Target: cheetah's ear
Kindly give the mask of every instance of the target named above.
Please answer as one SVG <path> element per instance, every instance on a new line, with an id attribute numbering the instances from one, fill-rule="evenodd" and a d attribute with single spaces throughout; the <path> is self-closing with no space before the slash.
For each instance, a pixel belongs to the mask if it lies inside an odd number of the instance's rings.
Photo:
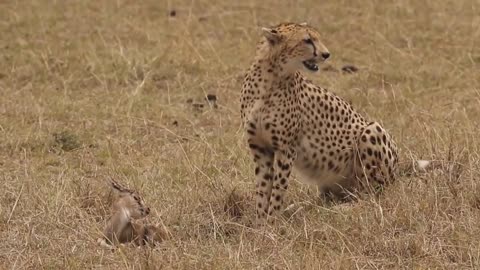
<path id="1" fill-rule="evenodd" d="M 264 37 L 266 37 L 270 44 L 273 45 L 280 41 L 281 37 L 278 31 L 274 29 L 262 27 L 262 33 Z"/>

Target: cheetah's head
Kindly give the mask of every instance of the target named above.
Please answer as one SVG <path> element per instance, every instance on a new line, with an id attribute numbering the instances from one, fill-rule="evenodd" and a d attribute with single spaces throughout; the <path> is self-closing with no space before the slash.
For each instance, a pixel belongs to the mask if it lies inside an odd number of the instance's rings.
<path id="1" fill-rule="evenodd" d="M 134 191 L 127 189 L 123 187 L 115 181 L 111 180 L 111 185 L 114 190 L 117 194 L 117 198 L 113 204 L 113 208 L 118 211 L 123 211 L 127 213 L 129 217 L 133 219 L 137 219 L 142 218 L 146 216 L 150 213 L 150 207 L 146 206 L 142 198 L 139 194 Z"/>
<path id="2" fill-rule="evenodd" d="M 271 28 L 262 28 L 263 35 L 268 43 L 270 55 L 274 55 L 278 57 L 277 59 L 287 72 L 294 72 L 300 69 L 305 68 L 309 71 L 315 72 L 319 70 L 318 63 L 326 60 L 331 55 L 326 47 L 320 40 L 320 35 L 317 30 L 305 23 L 298 24 L 294 23 L 283 23 Z"/>

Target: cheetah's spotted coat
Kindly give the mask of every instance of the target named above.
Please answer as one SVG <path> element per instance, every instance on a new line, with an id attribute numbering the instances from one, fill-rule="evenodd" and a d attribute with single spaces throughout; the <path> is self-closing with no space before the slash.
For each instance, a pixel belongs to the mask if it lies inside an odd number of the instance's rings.
<path id="1" fill-rule="evenodd" d="M 329 56 L 327 48 L 321 43 L 318 32 L 313 28 L 304 24 L 284 23 L 274 27 L 262 29 L 264 36 L 258 45 L 255 59 L 245 76 L 242 88 L 241 107 L 241 114 L 249 145 L 255 164 L 257 218 L 262 219 L 274 215 L 281 210 L 290 175 L 293 168 L 305 178 L 315 182 L 323 191 L 339 195 L 351 191 L 380 186 L 393 180 L 398 159 L 396 145 L 388 133 L 377 122 L 369 122 L 353 109 L 351 105 L 333 93 L 313 84 L 302 75 L 301 70 L 318 71 L 317 62 L 326 60 Z"/>

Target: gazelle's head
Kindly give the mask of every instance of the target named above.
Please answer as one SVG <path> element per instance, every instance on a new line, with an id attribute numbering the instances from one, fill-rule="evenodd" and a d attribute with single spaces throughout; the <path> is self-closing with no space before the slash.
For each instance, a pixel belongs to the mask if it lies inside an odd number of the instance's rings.
<path id="1" fill-rule="evenodd" d="M 132 190 L 123 187 L 115 181 L 111 180 L 111 184 L 112 188 L 116 191 L 118 197 L 116 199 L 113 204 L 113 211 L 120 211 L 126 216 L 133 219 L 138 219 L 142 218 L 146 216 L 150 213 L 150 208 L 145 205 L 144 201 L 140 195 L 136 192 Z"/>

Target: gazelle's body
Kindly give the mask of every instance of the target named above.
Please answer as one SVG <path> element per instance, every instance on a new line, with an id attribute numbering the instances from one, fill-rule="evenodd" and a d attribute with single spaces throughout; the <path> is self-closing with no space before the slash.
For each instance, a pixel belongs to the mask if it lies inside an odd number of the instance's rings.
<path id="1" fill-rule="evenodd" d="M 108 221 L 103 231 L 103 238 L 98 238 L 98 243 L 102 246 L 110 248 L 118 244 L 128 243 L 132 242 L 137 245 L 153 244 L 157 242 L 160 242 L 168 237 L 168 232 L 164 229 L 157 226 L 145 224 L 141 219 L 147 216 L 150 212 L 149 207 L 145 206 L 144 202 L 140 196 L 135 192 L 122 187 L 117 183 L 112 180 L 111 184 L 118 196 L 115 200 L 112 207 L 112 215 Z"/>

